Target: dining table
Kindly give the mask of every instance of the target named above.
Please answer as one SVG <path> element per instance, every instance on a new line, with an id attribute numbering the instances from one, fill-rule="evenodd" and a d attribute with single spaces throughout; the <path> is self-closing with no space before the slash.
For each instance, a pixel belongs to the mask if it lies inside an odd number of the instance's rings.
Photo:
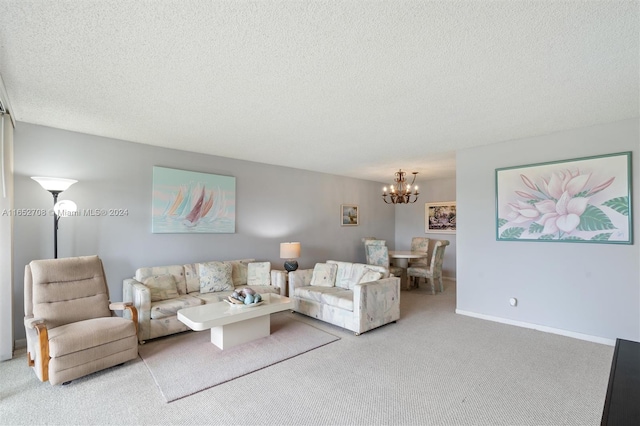
<path id="1" fill-rule="evenodd" d="M 394 265 L 403 269 L 403 272 L 401 277 L 401 289 L 406 290 L 410 289 L 407 274 L 407 269 L 409 260 L 422 259 L 428 259 L 428 253 L 416 251 L 404 250 L 399 250 L 397 251 L 389 251 L 389 255 L 390 259 Z"/>

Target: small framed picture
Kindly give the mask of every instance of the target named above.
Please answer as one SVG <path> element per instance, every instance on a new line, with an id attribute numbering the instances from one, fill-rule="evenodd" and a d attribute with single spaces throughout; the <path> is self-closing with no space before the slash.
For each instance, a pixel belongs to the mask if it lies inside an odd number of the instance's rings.
<path id="1" fill-rule="evenodd" d="M 449 202 L 445 202 L 425 203 L 425 233 L 456 233 L 456 201 L 451 201 Z"/>
<path id="2" fill-rule="evenodd" d="M 343 204 L 342 203 L 340 212 L 341 216 L 341 226 L 357 226 L 359 223 L 359 214 L 357 205 Z"/>

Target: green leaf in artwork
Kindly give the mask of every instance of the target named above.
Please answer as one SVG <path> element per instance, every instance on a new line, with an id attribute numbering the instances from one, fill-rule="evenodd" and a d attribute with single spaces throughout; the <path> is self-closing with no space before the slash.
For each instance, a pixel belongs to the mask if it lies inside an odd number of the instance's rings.
<path id="1" fill-rule="evenodd" d="M 539 237 L 540 240 L 550 240 L 554 239 L 554 235 L 552 234 L 544 234 Z"/>
<path id="2" fill-rule="evenodd" d="M 607 201 L 602 204 L 612 209 L 625 216 L 629 216 L 629 201 L 627 196 L 622 197 L 617 197 Z"/>
<path id="3" fill-rule="evenodd" d="M 503 218 L 499 218 L 498 221 L 498 228 L 500 228 L 509 222 L 507 221 L 509 220 L 507 220 Z"/>
<path id="4" fill-rule="evenodd" d="M 502 232 L 501 236 L 500 234 L 500 239 L 516 239 L 520 238 L 520 237 L 525 230 L 524 228 L 518 227 L 511 227 L 513 228 L 509 228 Z"/>
<path id="5" fill-rule="evenodd" d="M 613 234 L 611 233 L 602 233 L 596 235 L 591 238 L 592 241 L 607 241 L 610 237 Z"/>
<path id="6" fill-rule="evenodd" d="M 585 231 L 595 231 L 612 229 L 616 229 L 615 227 L 607 215 L 600 209 L 592 205 L 587 205 L 587 206 L 584 212 L 580 217 L 580 223 L 577 228 L 578 230 Z"/>
<path id="7" fill-rule="evenodd" d="M 567 240 L 571 241 L 571 240 L 575 241 L 580 240 L 584 240 L 583 238 L 575 236 L 571 236 L 567 237 L 561 239 L 567 241 Z"/>
<path id="8" fill-rule="evenodd" d="M 528 230 L 529 233 L 539 233 L 543 232 L 544 228 L 544 226 L 538 223 L 534 222 L 532 222 Z"/>

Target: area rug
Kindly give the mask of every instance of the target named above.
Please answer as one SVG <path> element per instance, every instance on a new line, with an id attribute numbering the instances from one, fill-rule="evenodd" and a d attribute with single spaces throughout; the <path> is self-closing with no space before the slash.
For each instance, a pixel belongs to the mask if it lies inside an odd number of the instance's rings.
<path id="1" fill-rule="evenodd" d="M 234 379 L 296 356 L 338 340 L 338 337 L 286 316 L 276 314 L 271 316 L 271 335 L 257 340 L 224 350 L 220 349 L 211 343 L 209 331 L 187 332 L 154 340 L 139 347 L 139 354 L 147 366 L 166 401 L 171 402 Z"/>

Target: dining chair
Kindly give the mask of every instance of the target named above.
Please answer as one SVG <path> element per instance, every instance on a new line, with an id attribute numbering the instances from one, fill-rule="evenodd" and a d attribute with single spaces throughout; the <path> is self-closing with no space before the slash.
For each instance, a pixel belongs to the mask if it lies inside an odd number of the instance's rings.
<path id="1" fill-rule="evenodd" d="M 367 253 L 367 264 L 382 266 L 388 269 L 390 273 L 397 277 L 401 276 L 404 270 L 404 269 L 390 264 L 388 248 L 386 245 L 378 244 L 368 244 L 365 246 Z"/>
<path id="2" fill-rule="evenodd" d="M 365 249 L 366 263 L 369 264 L 374 264 L 370 259 L 369 254 L 367 248 L 368 245 L 381 245 L 385 246 L 386 244 L 386 240 L 382 240 L 371 237 L 365 237 L 367 238 L 363 238 L 363 241 Z"/>
<path id="3" fill-rule="evenodd" d="M 443 292 L 442 271 L 443 259 L 446 246 L 451 243 L 447 240 L 440 240 L 435 243 L 432 256 L 431 261 L 428 267 L 411 267 L 407 268 L 407 273 L 408 279 L 411 279 L 416 287 L 419 287 L 419 278 L 425 278 L 425 282 L 430 280 L 432 293 L 435 294 L 435 281 L 438 281 L 440 292 Z"/>
<path id="4" fill-rule="evenodd" d="M 429 242 L 429 238 L 423 237 L 413 237 L 411 243 L 411 252 L 419 252 L 423 253 L 428 254 Z M 411 260 L 409 262 L 409 266 L 422 267 L 428 267 L 428 257 L 423 258 Z"/>

